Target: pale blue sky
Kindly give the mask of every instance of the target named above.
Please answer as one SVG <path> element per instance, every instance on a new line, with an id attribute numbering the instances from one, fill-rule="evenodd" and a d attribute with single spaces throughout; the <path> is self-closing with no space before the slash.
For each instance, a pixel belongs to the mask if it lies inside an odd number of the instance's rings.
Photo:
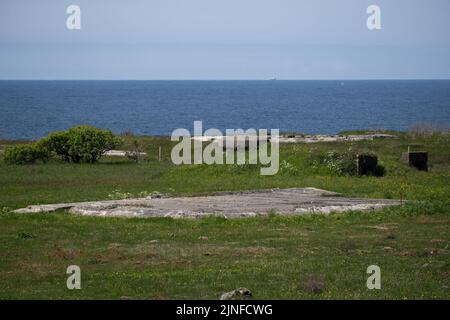
<path id="1" fill-rule="evenodd" d="M 450 0 L 202 0 L 0 0 L 0 79 L 266 79 L 274 76 L 280 79 L 399 79 L 450 78 Z M 380 5 L 382 12 L 382 31 L 369 31 L 366 27 L 366 7 L 371 4 Z M 82 12 L 82 30 L 70 31 L 66 29 L 66 7 L 71 4 L 80 5 Z"/>

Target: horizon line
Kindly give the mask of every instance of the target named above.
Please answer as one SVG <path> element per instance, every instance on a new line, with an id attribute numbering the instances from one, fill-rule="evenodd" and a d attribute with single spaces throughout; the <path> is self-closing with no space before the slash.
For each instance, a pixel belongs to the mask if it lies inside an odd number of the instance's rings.
<path id="1" fill-rule="evenodd" d="M 0 81 L 262 81 L 266 82 L 287 81 L 449 81 L 450 77 L 448 78 L 358 78 L 340 79 L 338 78 L 332 79 L 269 79 L 271 78 L 265 79 L 25 79 L 0 79 Z"/>

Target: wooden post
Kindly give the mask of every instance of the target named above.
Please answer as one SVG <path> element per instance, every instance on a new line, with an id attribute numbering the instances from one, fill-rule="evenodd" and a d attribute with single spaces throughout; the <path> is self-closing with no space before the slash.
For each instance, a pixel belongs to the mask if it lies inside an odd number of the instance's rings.
<path id="1" fill-rule="evenodd" d="M 162 146 L 159 146 L 158 161 L 161 162 L 162 148 Z"/>

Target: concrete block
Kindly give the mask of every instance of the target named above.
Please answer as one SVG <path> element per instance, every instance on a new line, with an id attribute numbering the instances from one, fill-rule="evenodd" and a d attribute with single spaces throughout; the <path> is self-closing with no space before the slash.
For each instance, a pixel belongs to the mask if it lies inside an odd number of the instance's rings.
<path id="1" fill-rule="evenodd" d="M 377 156 L 373 155 L 365 154 L 360 154 L 358 155 L 357 156 L 357 174 L 360 175 L 368 175 L 372 174 L 376 175 L 378 162 Z"/>
<path id="2" fill-rule="evenodd" d="M 422 151 L 410 151 L 402 153 L 402 160 L 407 164 L 412 167 L 414 167 L 419 170 L 422 171 L 428 171 L 428 152 Z"/>

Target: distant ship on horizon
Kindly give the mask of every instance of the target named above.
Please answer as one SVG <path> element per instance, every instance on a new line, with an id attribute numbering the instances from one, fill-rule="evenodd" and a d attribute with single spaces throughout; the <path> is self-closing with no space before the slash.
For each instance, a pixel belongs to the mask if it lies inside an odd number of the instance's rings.
<path id="1" fill-rule="evenodd" d="M 276 77 L 272 77 L 268 79 L 272 81 L 277 80 L 277 78 Z"/>

